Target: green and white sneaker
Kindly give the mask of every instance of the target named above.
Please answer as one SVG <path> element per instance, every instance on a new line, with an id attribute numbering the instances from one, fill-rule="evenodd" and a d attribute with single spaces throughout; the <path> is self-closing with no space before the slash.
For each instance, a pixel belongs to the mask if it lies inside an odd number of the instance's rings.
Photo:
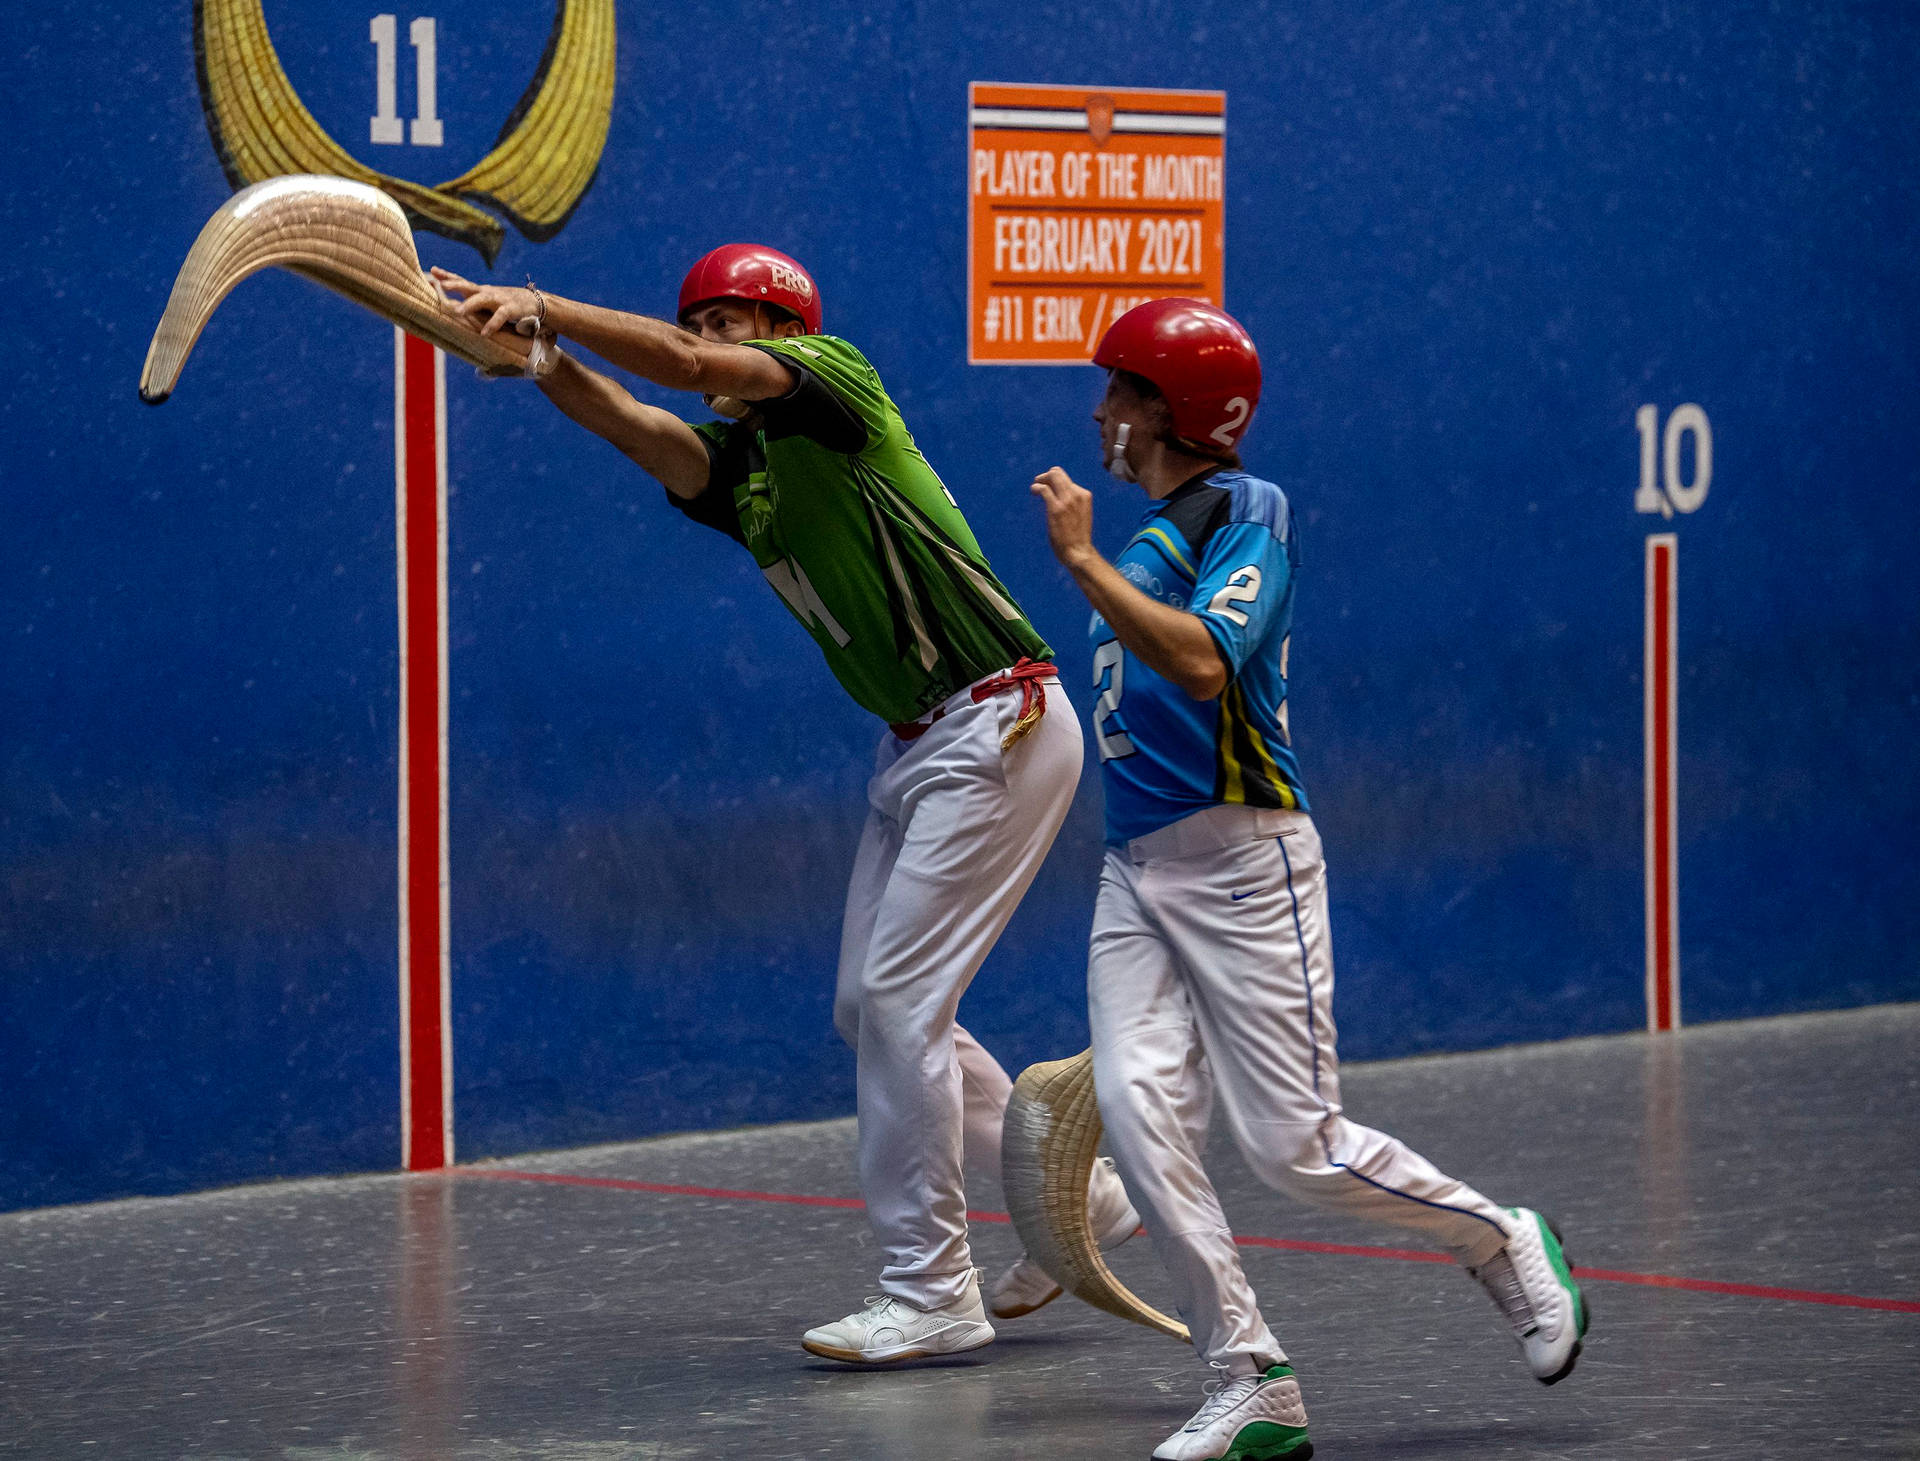
<path id="1" fill-rule="evenodd" d="M 1208 1399 L 1190 1421 L 1152 1452 L 1152 1461 L 1284 1461 L 1307 1461 L 1313 1454 L 1301 1392 L 1291 1366 L 1282 1362 L 1257 1375 L 1223 1379 L 1207 1383 Z"/>
<path id="2" fill-rule="evenodd" d="M 1581 1290 L 1572 1277 L 1557 1228 L 1537 1212 L 1523 1208 L 1507 1208 L 1509 1237 L 1508 1246 L 1483 1265 L 1466 1269 L 1491 1296 L 1509 1324 L 1535 1378 L 1550 1386 L 1570 1374 L 1581 1352 L 1583 1338 L 1589 1326 L 1589 1313 Z"/>

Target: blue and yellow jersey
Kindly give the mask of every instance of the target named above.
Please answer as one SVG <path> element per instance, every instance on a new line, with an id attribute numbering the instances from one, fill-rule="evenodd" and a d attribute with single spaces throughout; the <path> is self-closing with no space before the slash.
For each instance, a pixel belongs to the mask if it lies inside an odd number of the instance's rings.
<path id="1" fill-rule="evenodd" d="M 1091 621 L 1096 702 L 1092 721 L 1105 787 L 1107 840 L 1114 843 L 1145 835 L 1205 807 L 1222 804 L 1308 809 L 1286 724 L 1287 664 L 1297 553 L 1288 500 L 1277 486 L 1241 472 L 1223 469 L 1186 484 L 1150 507 L 1115 565 L 1125 578 L 1155 599 L 1197 615 L 1210 631 L 1229 677 L 1219 698 L 1199 702 L 1127 651 L 1099 613 Z"/>

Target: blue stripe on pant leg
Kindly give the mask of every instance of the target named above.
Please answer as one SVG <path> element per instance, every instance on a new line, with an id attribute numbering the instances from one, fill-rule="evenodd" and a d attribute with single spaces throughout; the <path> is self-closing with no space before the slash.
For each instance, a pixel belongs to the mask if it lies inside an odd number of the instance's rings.
<path id="1" fill-rule="evenodd" d="M 1320 1056 L 1314 1007 L 1314 996 L 1309 957 L 1301 922 L 1290 857 L 1282 837 L 1275 839 L 1286 869 L 1287 885 L 1308 1000 L 1308 1032 L 1313 1055 L 1313 1090 L 1325 1113 L 1331 1115 L 1331 1110 L 1320 1090 Z M 1496 1228 L 1504 1237 L 1509 1236 L 1500 1224 L 1482 1214 L 1447 1204 L 1435 1202 L 1388 1186 L 1333 1158 L 1330 1144 L 1323 1129 L 1320 1133 L 1320 1141 L 1327 1164 L 1382 1192 L 1425 1206 L 1474 1218 Z"/>

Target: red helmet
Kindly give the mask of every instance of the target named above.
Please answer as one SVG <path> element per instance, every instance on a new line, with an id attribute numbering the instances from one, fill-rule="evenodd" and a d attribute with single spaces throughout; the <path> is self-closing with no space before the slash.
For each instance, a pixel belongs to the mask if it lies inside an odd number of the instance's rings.
<path id="1" fill-rule="evenodd" d="M 1209 451 L 1235 448 L 1260 398 L 1261 374 L 1256 347 L 1243 327 L 1221 309 L 1189 298 L 1164 298 L 1135 306 L 1109 326 L 1094 355 L 1094 364 L 1109 369 L 1120 369 L 1145 378 L 1160 390 L 1170 407 L 1174 434 Z"/>
<path id="2" fill-rule="evenodd" d="M 788 310 L 801 319 L 808 333 L 818 334 L 822 329 L 822 311 L 818 289 L 809 273 L 793 258 L 763 245 L 736 243 L 716 248 L 697 261 L 685 277 L 680 291 L 677 317 L 683 325 L 692 308 L 721 298 L 771 304 Z"/>

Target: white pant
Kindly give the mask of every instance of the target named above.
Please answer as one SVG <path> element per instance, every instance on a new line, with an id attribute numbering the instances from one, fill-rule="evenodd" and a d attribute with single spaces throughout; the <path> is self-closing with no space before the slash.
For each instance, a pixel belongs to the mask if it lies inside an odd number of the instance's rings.
<path id="1" fill-rule="evenodd" d="M 1110 1151 L 1172 1281 L 1178 1307 L 1200 1356 L 1243 1374 L 1286 1358 L 1259 1314 L 1225 1219 L 1201 1161 L 1215 1097 L 1246 1161 L 1266 1184 L 1320 1206 L 1419 1231 L 1466 1263 L 1482 1263 L 1505 1243 L 1500 1209 L 1391 1137 L 1347 1121 L 1341 1113 L 1331 1004 L 1333 976 L 1320 836 L 1305 813 L 1216 806 L 1108 854 L 1102 872 L 1089 960 L 1089 998 L 1097 1091 Z"/>
<path id="2" fill-rule="evenodd" d="M 1029 886 L 1072 802 L 1084 755 L 1080 727 L 1066 694 L 1052 680 L 1045 682 L 1047 712 L 1029 734 L 1003 753 L 1000 743 L 1020 714 L 1018 689 L 974 704 L 965 691 L 949 700 L 947 713 L 914 742 L 884 735 L 868 791 L 870 808 L 847 894 L 835 1007 L 835 1026 L 857 1052 L 857 1103 L 861 1183 L 873 1229 L 886 1255 L 880 1288 L 921 1309 L 941 1308 L 963 1297 L 973 1266 L 966 1235 L 963 1159 L 997 1178 L 1002 1117 L 1011 1085 L 1007 1072 L 956 1022 L 956 1005 Z"/>

